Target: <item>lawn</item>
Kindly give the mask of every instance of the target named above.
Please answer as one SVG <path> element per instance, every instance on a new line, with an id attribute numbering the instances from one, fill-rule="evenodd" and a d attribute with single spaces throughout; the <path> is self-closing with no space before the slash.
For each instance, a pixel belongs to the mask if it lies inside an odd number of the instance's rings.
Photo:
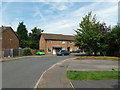
<path id="1" fill-rule="evenodd" d="M 118 57 L 114 57 L 102 56 L 80 56 L 82 57 L 78 57 L 75 59 L 72 60 L 111 60 L 120 61 L 120 58 Z"/>
<path id="2" fill-rule="evenodd" d="M 69 70 L 71 71 L 67 71 L 67 78 L 71 79 L 72 80 L 105 80 L 118 79 L 118 73 L 120 73 L 120 71 L 73 71 Z M 120 80 L 120 75 L 119 78 Z"/>

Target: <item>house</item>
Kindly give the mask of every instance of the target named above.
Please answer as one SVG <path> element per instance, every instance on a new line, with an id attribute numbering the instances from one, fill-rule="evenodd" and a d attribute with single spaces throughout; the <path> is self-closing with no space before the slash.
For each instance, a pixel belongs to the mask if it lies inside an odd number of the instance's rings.
<path id="1" fill-rule="evenodd" d="M 75 40 L 73 35 L 68 35 L 56 34 L 52 34 L 42 33 L 41 38 L 40 36 L 39 47 L 40 50 L 44 50 L 46 54 L 51 55 L 52 54 L 56 54 L 56 51 L 59 50 L 66 50 L 72 52 L 70 51 L 74 51 L 78 50 L 78 47 L 75 46 L 74 41 Z"/>
<path id="2" fill-rule="evenodd" d="M 3 49 L 1 50 L 13 48 L 16 48 L 14 49 L 19 48 L 19 40 L 17 36 L 11 27 L 6 27 L 2 26 L 1 28 L 0 26 L 0 32 L 1 30 L 0 35 L 0 47 Z"/>

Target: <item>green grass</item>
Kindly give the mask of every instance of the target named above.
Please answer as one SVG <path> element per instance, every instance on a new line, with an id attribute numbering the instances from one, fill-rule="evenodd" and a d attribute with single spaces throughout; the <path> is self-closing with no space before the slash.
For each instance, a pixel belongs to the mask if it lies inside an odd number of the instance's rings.
<path id="1" fill-rule="evenodd" d="M 72 60 L 111 60 L 120 61 L 120 58 L 118 57 L 114 57 L 102 56 L 80 56 L 82 57 L 78 57 L 75 59 Z"/>
<path id="2" fill-rule="evenodd" d="M 120 75 L 119 78 L 118 77 L 118 73 L 120 73 L 120 71 L 67 71 L 67 78 L 68 78 L 72 80 L 106 80 L 115 79 L 120 79 Z"/>

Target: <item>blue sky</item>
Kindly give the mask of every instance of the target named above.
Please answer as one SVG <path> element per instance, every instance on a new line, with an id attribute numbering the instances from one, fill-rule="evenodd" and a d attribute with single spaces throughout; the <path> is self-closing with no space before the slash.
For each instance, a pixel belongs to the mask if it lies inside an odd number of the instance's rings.
<path id="1" fill-rule="evenodd" d="M 107 25 L 115 25 L 118 21 L 118 4 L 117 0 L 116 2 L 33 2 L 35 1 L 29 2 L 15 2 L 14 0 L 10 2 L 8 2 L 7 0 L 2 2 L 2 6 L 0 3 L 2 9 L 0 18 L 2 18 L 2 22 L 0 22 L 0 24 L 4 25 L 5 26 L 10 26 L 16 31 L 19 22 L 23 21 L 26 26 L 28 31 L 30 32 L 32 28 L 37 27 L 43 29 L 45 33 L 53 33 L 70 34 L 74 34 L 76 33 L 72 30 L 79 28 L 79 24 L 84 16 L 89 12 L 92 11 L 93 14 L 96 14 L 97 20 L 101 22 L 103 22 L 103 21 L 107 23 Z"/>

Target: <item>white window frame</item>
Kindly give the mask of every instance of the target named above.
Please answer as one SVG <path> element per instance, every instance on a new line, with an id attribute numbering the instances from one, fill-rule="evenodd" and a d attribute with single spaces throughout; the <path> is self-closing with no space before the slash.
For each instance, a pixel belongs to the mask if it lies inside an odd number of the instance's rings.
<path id="1" fill-rule="evenodd" d="M 48 53 L 52 53 L 51 52 L 51 48 L 47 48 L 49 49 L 50 49 L 50 50 L 50 52 L 49 51 L 49 50 L 48 51 L 47 49 Z"/>
<path id="2" fill-rule="evenodd" d="M 70 48 L 70 51 L 73 51 L 73 48 Z"/>
<path id="3" fill-rule="evenodd" d="M 70 45 L 71 44 L 74 42 L 70 41 Z"/>
<path id="4" fill-rule="evenodd" d="M 63 39 L 62 44 L 65 44 L 65 41 Z"/>
<path id="5" fill-rule="evenodd" d="M 75 48 L 76 52 L 78 49 L 79 48 Z"/>
<path id="6" fill-rule="evenodd" d="M 62 48 L 62 50 L 65 50 L 65 48 Z"/>

